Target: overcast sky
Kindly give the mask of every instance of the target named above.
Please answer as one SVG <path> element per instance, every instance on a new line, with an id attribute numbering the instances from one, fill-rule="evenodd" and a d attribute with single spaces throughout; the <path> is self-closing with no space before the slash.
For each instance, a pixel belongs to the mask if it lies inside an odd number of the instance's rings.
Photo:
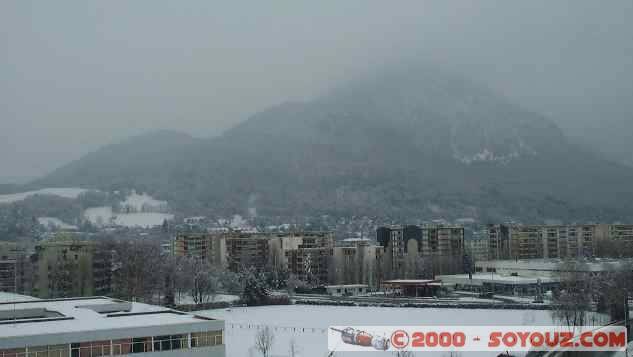
<path id="1" fill-rule="evenodd" d="M 212 136 L 259 110 L 287 100 L 308 99 L 353 76 L 399 58 L 439 61 L 494 87 L 525 106 L 545 113 L 565 126 L 581 130 L 595 130 L 604 117 L 633 121 L 633 0 L 422 1 L 347 0 L 317 1 L 221 1 L 199 0 L 175 1 L 146 0 L 124 1 L 49 1 L 5 0 L 0 3 L 0 182 L 43 174 L 102 145 L 152 129 L 179 129 L 198 136 Z"/>

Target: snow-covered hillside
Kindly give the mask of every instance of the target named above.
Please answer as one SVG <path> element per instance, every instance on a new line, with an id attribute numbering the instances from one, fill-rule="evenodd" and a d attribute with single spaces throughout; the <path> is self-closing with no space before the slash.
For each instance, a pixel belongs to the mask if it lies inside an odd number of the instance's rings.
<path id="1" fill-rule="evenodd" d="M 82 217 L 98 227 L 108 226 L 141 227 L 146 228 L 160 225 L 166 220 L 172 220 L 175 215 L 168 213 L 168 202 L 157 200 L 146 194 L 138 194 L 135 191 L 120 203 L 120 212 L 116 214 L 110 206 L 92 207 L 85 210 Z"/>
<path id="2" fill-rule="evenodd" d="M 40 194 L 41 195 L 51 195 L 75 199 L 82 193 L 89 191 L 81 188 L 45 188 L 43 189 L 13 194 L 0 195 L 0 203 L 11 203 L 21 201 L 31 196 Z"/>

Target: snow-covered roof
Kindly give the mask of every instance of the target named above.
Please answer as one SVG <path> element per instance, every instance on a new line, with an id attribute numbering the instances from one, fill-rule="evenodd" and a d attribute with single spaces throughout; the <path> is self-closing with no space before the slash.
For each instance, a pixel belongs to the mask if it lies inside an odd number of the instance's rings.
<path id="1" fill-rule="evenodd" d="M 470 276 L 467 274 L 445 275 L 437 276 L 443 283 L 454 284 L 483 285 L 484 283 L 491 284 L 495 283 L 500 284 L 525 285 L 530 285 L 537 284 L 540 278 L 541 283 L 549 283 L 560 281 L 551 277 L 531 277 L 517 276 L 501 275 L 494 273 L 483 273 L 479 274 L 473 274 Z"/>
<path id="2" fill-rule="evenodd" d="M 38 300 L 40 299 L 34 297 L 8 292 L 0 292 L 0 303 L 6 302 L 21 301 L 31 301 Z"/>
<path id="3" fill-rule="evenodd" d="M 398 279 L 396 280 L 390 280 L 382 282 L 385 284 L 394 285 L 426 285 L 432 283 L 438 282 L 438 280 L 413 279 Z"/>
<path id="4" fill-rule="evenodd" d="M 494 267 L 498 269 L 519 270 L 548 271 L 559 271 L 564 261 L 560 259 L 532 259 L 528 260 L 502 260 L 480 261 L 475 263 L 476 266 Z M 621 264 L 633 264 L 633 259 L 591 259 L 593 260 L 578 261 L 576 268 L 582 271 L 601 271 L 615 269 Z"/>
<path id="5" fill-rule="evenodd" d="M 105 297 L 26 301 L 20 300 L 0 303 L 0 316 L 4 316 L 4 321 L 0 325 L 0 346 L 4 339 L 55 334 L 68 334 L 101 331 L 110 331 L 120 329 L 132 329 L 152 327 L 163 327 L 171 325 L 189 324 L 197 322 L 208 322 L 208 319 L 157 306 L 134 302 L 130 303 Z M 46 316 L 30 315 L 31 311 L 46 311 Z"/>
<path id="6" fill-rule="evenodd" d="M 364 288 L 368 288 L 368 285 L 362 284 L 350 284 L 348 285 L 329 285 L 324 287 L 327 289 L 345 289 Z"/>

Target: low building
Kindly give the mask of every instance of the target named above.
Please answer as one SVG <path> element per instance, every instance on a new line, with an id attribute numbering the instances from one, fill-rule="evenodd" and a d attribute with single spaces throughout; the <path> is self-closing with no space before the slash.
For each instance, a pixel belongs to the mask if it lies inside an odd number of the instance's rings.
<path id="1" fill-rule="evenodd" d="M 546 291 L 560 287 L 560 280 L 552 277 L 530 277 L 506 275 L 502 275 L 494 273 L 480 273 L 478 274 L 470 274 L 447 275 L 439 276 L 444 286 L 451 286 L 458 290 L 462 290 L 471 291 L 479 293 L 489 293 L 512 296 L 535 296 Z"/>
<path id="2" fill-rule="evenodd" d="M 29 301 L 0 302 L 0 356 L 11 357 L 31 356 L 46 357 L 89 356 L 93 357 L 108 356 L 143 356 L 180 357 L 188 356 L 225 357 L 224 332 L 224 321 L 207 318 L 151 305 L 126 302 L 103 297 Z"/>
<path id="3" fill-rule="evenodd" d="M 562 269 L 567 271 L 571 268 L 565 265 L 565 261 L 561 259 L 531 259 L 527 260 L 501 260 L 483 261 L 475 262 L 475 273 L 494 273 L 505 276 L 515 276 L 533 278 L 557 278 L 560 276 Z M 623 266 L 633 266 L 633 259 L 607 259 L 575 260 L 573 266 L 576 272 L 598 275 L 603 272 L 607 272 L 619 269 Z"/>
<path id="4" fill-rule="evenodd" d="M 356 296 L 366 294 L 369 290 L 369 286 L 362 284 L 352 284 L 348 285 L 330 285 L 325 287 L 328 295 L 333 296 Z"/>

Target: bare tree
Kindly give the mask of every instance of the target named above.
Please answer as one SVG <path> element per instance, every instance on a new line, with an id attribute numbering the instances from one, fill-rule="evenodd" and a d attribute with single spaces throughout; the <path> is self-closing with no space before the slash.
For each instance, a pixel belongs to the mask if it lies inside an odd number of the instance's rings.
<path id="1" fill-rule="evenodd" d="M 140 298 L 147 300 L 151 300 L 156 293 L 161 293 L 165 288 L 165 282 L 163 274 L 164 265 L 159 244 L 156 242 L 144 240 L 126 240 L 113 243 L 114 259 L 113 265 L 114 269 L 113 282 L 115 295 L 128 300 Z"/>
<path id="2" fill-rule="evenodd" d="M 299 352 L 299 348 L 294 337 L 292 337 L 289 343 L 289 357 L 297 357 L 297 356 Z"/>
<path id="3" fill-rule="evenodd" d="M 553 318 L 559 321 L 563 326 L 570 327 L 574 327 L 583 326 L 586 320 L 587 315 L 591 308 L 591 303 L 592 289 L 591 280 L 586 273 L 585 263 L 573 260 L 569 260 L 562 263 L 560 267 L 560 274 L 561 286 L 560 290 L 554 297 L 554 309 L 552 312 Z"/>
<path id="4" fill-rule="evenodd" d="M 260 328 L 257 333 L 255 337 L 255 348 L 265 357 L 269 357 L 274 341 L 275 337 L 273 332 L 271 328 L 267 326 L 263 327 L 265 328 Z"/>
<path id="5" fill-rule="evenodd" d="M 197 259 L 192 261 L 192 280 L 191 293 L 194 303 L 201 304 L 212 302 L 217 294 L 220 286 L 218 275 L 216 271 L 211 266 L 207 261 Z"/>

